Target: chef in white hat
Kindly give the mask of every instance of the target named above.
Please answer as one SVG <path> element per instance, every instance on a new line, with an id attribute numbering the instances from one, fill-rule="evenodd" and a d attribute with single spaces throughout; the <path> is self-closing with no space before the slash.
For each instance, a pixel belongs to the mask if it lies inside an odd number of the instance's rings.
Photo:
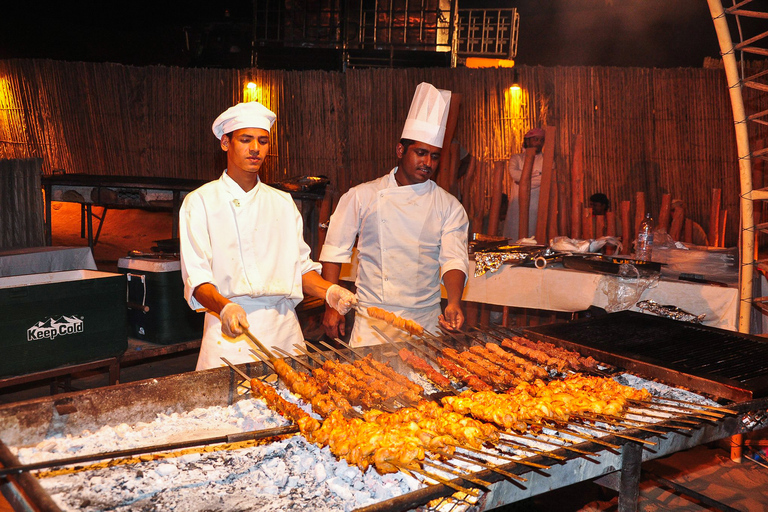
<path id="1" fill-rule="evenodd" d="M 341 264 L 350 262 L 354 244 L 357 237 L 358 263 L 356 282 L 359 305 L 350 337 L 351 346 L 379 344 L 385 341 L 371 328 L 375 325 L 395 339 L 404 332 L 366 314 L 367 307 L 375 306 L 420 324 L 428 330 L 434 330 L 438 325 L 447 330 L 459 329 L 465 320 L 460 303 L 468 271 L 467 235 L 468 219 L 465 210 L 456 198 L 436 185 L 430 178 L 438 167 L 445 132 L 451 93 L 423 82 L 417 87 L 400 140 L 396 147 L 397 166 L 381 178 L 354 187 L 342 196 L 332 216 L 320 259 L 323 263 L 323 276 L 331 282 L 338 282 Z M 345 335 L 344 318 L 336 311 L 326 308 L 324 326 L 328 335 L 334 337 Z M 441 281 L 447 290 L 447 306 L 441 315 Z"/>
<path id="2" fill-rule="evenodd" d="M 198 370 L 221 366 L 223 357 L 236 364 L 258 360 L 249 350 L 256 347 L 246 334 L 247 328 L 265 347 L 278 346 L 292 353 L 294 343 L 303 344 L 303 337 L 294 308 L 306 294 L 323 298 L 342 315 L 357 301 L 348 290 L 324 280 L 319 273 L 321 266 L 310 259 L 310 250 L 303 238 L 302 218 L 290 195 L 266 185 L 259 178 L 259 171 L 269 151 L 270 131 L 277 115 L 256 101 L 231 106 L 214 121 L 212 129 L 227 157 L 227 166 L 220 178 L 204 185 L 185 196 L 180 212 L 180 242 L 182 275 L 185 287 L 185 298 L 194 310 L 206 310 L 203 338 L 197 365 Z"/>

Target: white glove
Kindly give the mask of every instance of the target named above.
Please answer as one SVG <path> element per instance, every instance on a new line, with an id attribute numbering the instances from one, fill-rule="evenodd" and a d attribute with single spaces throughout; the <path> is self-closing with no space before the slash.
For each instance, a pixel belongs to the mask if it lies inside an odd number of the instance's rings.
<path id="1" fill-rule="evenodd" d="M 244 309 L 236 303 L 230 302 L 223 307 L 220 313 L 221 327 L 224 334 L 230 337 L 234 338 L 243 333 L 249 326 L 247 319 L 247 315 Z"/>
<path id="2" fill-rule="evenodd" d="M 336 284 L 332 284 L 327 290 L 325 299 L 327 303 L 339 313 L 339 314 L 344 315 L 357 305 L 357 299 L 355 295 L 348 290 Z"/>

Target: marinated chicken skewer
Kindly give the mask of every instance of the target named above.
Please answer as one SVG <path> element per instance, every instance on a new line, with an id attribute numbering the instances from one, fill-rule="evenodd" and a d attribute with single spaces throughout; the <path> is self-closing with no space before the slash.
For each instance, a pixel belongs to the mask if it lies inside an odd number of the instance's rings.
<path id="1" fill-rule="evenodd" d="M 437 387 L 442 390 L 456 393 L 455 389 L 451 386 L 451 381 L 439 372 L 425 360 L 410 350 L 403 348 L 398 350 L 398 355 L 402 361 L 418 373 L 422 375 L 433 383 Z M 391 344 L 395 347 L 399 346 L 375 326 L 371 326 L 380 334 L 387 343 Z"/>
<path id="2" fill-rule="evenodd" d="M 334 410 L 339 410 L 347 417 L 361 417 L 360 413 L 355 410 L 346 398 L 334 389 L 328 387 L 327 383 L 321 383 L 310 374 L 302 372 L 296 372 L 282 359 L 276 359 L 275 364 L 275 371 L 290 390 L 312 405 L 313 410 L 322 417 L 326 417 Z M 312 372 L 312 368 L 293 356 L 278 347 L 272 347 L 275 351 L 291 358 Z"/>
<path id="3" fill-rule="evenodd" d="M 513 338 L 506 338 L 501 341 L 502 346 L 510 349 L 523 356 L 546 366 L 557 370 L 558 372 L 563 373 L 571 369 L 569 361 L 567 360 L 552 356 L 546 352 L 535 348 L 531 348 L 521 342 L 524 338 L 518 336 Z"/>
<path id="4" fill-rule="evenodd" d="M 407 406 L 415 405 L 421 398 L 418 394 L 414 393 L 412 389 L 399 383 L 389 378 L 374 368 L 369 362 L 373 359 L 369 356 L 363 359 L 353 360 L 334 347 L 320 340 L 320 343 L 350 363 L 361 371 L 365 376 L 366 382 L 376 381 L 382 384 L 386 390 L 385 398 L 397 400 Z"/>
<path id="5" fill-rule="evenodd" d="M 345 348 L 349 349 L 353 353 L 359 358 L 365 360 L 376 370 L 382 374 L 391 381 L 393 381 L 408 388 L 417 395 L 422 396 L 424 395 L 424 390 L 423 388 L 395 370 L 388 362 L 382 362 L 377 360 L 370 354 L 363 356 L 349 345 L 336 337 L 335 341 Z"/>
<path id="6" fill-rule="evenodd" d="M 322 366 L 313 370 L 313 374 L 318 381 L 325 383 L 343 395 L 354 405 L 361 405 L 367 408 L 379 407 L 383 407 L 384 400 L 382 396 L 359 381 L 350 376 L 340 365 L 331 359 L 321 360 L 311 354 L 304 348 L 297 344 L 293 344 L 295 348 L 320 365 Z"/>
<path id="7" fill-rule="evenodd" d="M 417 336 L 421 336 L 425 333 L 423 327 L 413 320 L 408 320 L 380 308 L 371 306 L 367 308 L 366 312 L 370 317 L 382 320 L 395 327 Z"/>

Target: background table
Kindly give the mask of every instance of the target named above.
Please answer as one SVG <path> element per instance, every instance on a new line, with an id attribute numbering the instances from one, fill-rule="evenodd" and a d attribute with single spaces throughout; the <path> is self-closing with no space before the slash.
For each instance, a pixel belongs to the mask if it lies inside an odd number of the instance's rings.
<path id="1" fill-rule="evenodd" d="M 90 248 L 84 247 L 49 246 L 20 249 L 0 252 L 0 277 L 73 270 L 98 270 Z"/>
<path id="2" fill-rule="evenodd" d="M 474 277 L 475 262 L 470 260 L 470 274 L 463 296 L 463 301 L 564 312 L 583 311 L 594 305 L 603 308 L 609 305 L 609 296 L 605 293 L 611 281 L 618 279 L 613 276 L 553 267 L 542 269 L 504 265 L 498 272 L 489 272 L 479 277 Z M 706 314 L 703 323 L 709 326 L 732 330 L 737 330 L 739 290 L 735 285 L 726 287 L 662 279 L 642 293 L 638 300 L 653 300 L 661 304 L 675 305 L 688 312 L 697 315 Z M 635 307 L 631 307 L 635 311 L 640 311 Z"/>

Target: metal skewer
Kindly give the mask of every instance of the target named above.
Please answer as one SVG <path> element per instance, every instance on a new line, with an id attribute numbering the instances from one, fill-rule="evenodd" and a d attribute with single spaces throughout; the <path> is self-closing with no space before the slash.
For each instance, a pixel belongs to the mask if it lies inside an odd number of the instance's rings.
<path id="1" fill-rule="evenodd" d="M 519 435 L 508 432 L 501 432 L 502 435 L 524 439 L 550 445 L 583 455 L 590 456 L 595 455 L 593 456 L 600 457 L 599 453 L 582 450 L 570 446 L 573 442 L 573 441 L 543 433 L 533 434 L 534 438 L 530 438 L 526 436 Z M 551 439 L 556 439 L 561 442 L 557 443 L 541 439 L 538 437 L 545 437 Z"/>
<path id="2" fill-rule="evenodd" d="M 527 479 L 523 477 L 506 471 L 492 464 L 482 461 L 468 455 L 454 453 L 452 458 L 477 465 L 488 469 L 499 474 L 517 481 L 523 482 L 527 482 Z"/>
<path id="3" fill-rule="evenodd" d="M 407 473 L 410 472 L 414 472 L 434 481 L 447 486 L 453 489 L 475 497 L 479 496 L 479 491 L 476 489 L 469 489 L 461 486 L 439 476 L 422 469 L 398 465 L 390 462 L 388 462 L 400 470 Z"/>
<path id="4" fill-rule="evenodd" d="M 693 412 L 691 407 L 678 406 L 671 404 L 666 404 L 655 402 L 650 402 L 642 400 L 628 399 L 628 403 L 643 405 L 655 410 L 674 410 L 698 417 L 707 417 L 703 419 L 720 419 L 726 416 L 726 414 L 700 409 Z"/>
<path id="5" fill-rule="evenodd" d="M 702 408 L 722 412 L 728 414 L 738 414 L 738 411 L 721 407 L 711 406 L 696 403 L 677 399 L 661 397 L 657 396 L 653 396 L 652 399 L 657 400 L 670 401 L 678 403 L 687 404 L 691 405 L 693 407 Z"/>
<path id="6" fill-rule="evenodd" d="M 490 452 L 477 449 L 463 445 L 454 444 L 453 446 L 459 449 L 483 455 L 487 457 L 492 457 L 510 461 L 516 463 L 540 469 L 549 469 L 550 466 L 540 464 L 527 461 L 527 460 L 516 458 L 506 455 L 494 452 Z"/>
<path id="7" fill-rule="evenodd" d="M 427 460 L 420 461 L 422 465 L 427 465 L 459 477 L 465 480 L 475 484 L 479 485 L 487 490 L 490 487 L 491 483 L 478 478 L 474 477 L 469 474 L 448 468 L 442 465 L 436 464 Z M 448 464 L 446 461 L 444 464 Z"/>
<path id="8" fill-rule="evenodd" d="M 554 454 L 550 452 L 542 450 L 535 449 L 531 447 L 524 445 L 517 444 L 507 440 L 499 440 L 498 443 L 518 450 L 544 456 L 558 460 L 566 460 L 567 457 Z"/>
<path id="9" fill-rule="evenodd" d="M 249 339 L 254 342 L 257 346 L 271 361 L 277 358 L 252 334 L 248 328 L 244 328 L 244 332 Z"/>

